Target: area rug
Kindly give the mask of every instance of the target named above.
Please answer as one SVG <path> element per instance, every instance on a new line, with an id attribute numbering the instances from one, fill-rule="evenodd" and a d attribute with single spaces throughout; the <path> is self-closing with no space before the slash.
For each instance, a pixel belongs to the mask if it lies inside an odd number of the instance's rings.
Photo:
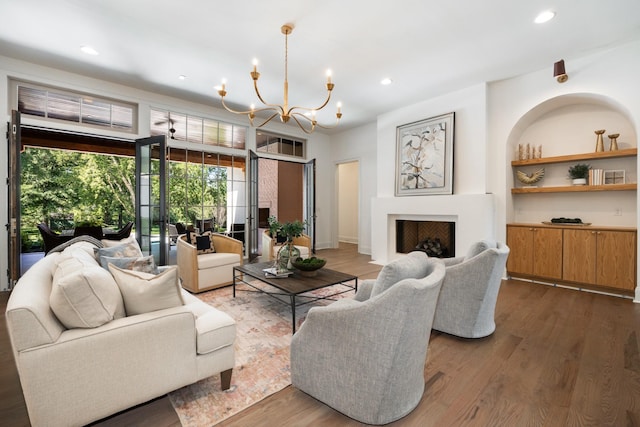
<path id="1" fill-rule="evenodd" d="M 286 304 L 262 293 L 248 292 L 248 287 L 237 286 L 236 298 L 233 298 L 231 286 L 196 295 L 203 301 L 227 313 L 236 320 L 237 328 L 235 347 L 236 364 L 232 375 L 231 388 L 225 392 L 220 390 L 220 375 L 214 376 L 169 393 L 170 400 L 184 427 L 209 427 L 224 420 L 282 389 L 290 384 L 289 353 L 292 332 L 291 309 L 286 298 Z M 297 328 L 302 324 L 310 307 L 330 304 L 331 300 L 322 300 L 295 308 Z M 345 286 L 338 285 L 314 291 L 315 295 L 322 296 L 345 290 Z M 353 297 L 355 292 L 351 291 L 337 296 L 334 298 Z"/>

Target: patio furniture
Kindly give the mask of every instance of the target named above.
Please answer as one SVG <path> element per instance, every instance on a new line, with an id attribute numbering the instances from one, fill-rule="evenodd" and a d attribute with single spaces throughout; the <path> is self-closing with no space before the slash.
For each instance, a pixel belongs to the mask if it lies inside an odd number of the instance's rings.
<path id="1" fill-rule="evenodd" d="M 115 232 L 104 232 L 104 236 L 103 237 L 104 239 L 113 240 L 121 240 L 126 238 L 130 235 L 132 228 L 134 224 L 133 222 L 128 222 L 123 228 Z"/>
<path id="2" fill-rule="evenodd" d="M 64 236 L 60 234 L 56 233 L 50 229 L 48 225 L 44 223 L 37 224 L 37 227 L 43 240 L 45 256 L 50 251 L 57 246 L 70 240 L 75 236 L 72 235 Z"/>

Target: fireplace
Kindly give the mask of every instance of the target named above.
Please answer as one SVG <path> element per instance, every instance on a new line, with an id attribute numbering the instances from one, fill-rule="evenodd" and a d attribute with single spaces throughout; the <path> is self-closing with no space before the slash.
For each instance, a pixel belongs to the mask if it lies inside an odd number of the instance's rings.
<path id="1" fill-rule="evenodd" d="M 441 221 L 396 220 L 396 251 L 399 253 L 407 253 L 418 250 L 426 253 L 432 257 L 446 258 L 455 256 L 455 222 Z"/>

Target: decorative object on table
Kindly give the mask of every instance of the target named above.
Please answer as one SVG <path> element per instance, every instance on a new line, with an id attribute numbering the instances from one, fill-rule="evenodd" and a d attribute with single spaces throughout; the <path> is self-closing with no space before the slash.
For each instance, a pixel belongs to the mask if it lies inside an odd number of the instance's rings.
<path id="1" fill-rule="evenodd" d="M 519 171 L 516 172 L 516 176 L 519 181 L 527 186 L 531 186 L 540 181 L 544 177 L 545 171 L 544 167 L 537 170 L 530 174 L 526 174 L 525 172 Z"/>
<path id="2" fill-rule="evenodd" d="M 560 217 L 556 218 L 552 218 L 550 223 L 569 224 L 583 224 L 581 218 L 571 218 Z"/>
<path id="3" fill-rule="evenodd" d="M 595 150 L 596 152 L 600 152 L 604 151 L 604 147 L 603 136 L 601 136 L 605 133 L 605 129 L 600 129 L 602 130 L 598 130 L 594 131 L 597 136 L 596 142 L 596 146 Z"/>
<path id="4" fill-rule="evenodd" d="M 567 81 L 568 80 L 568 76 L 566 73 L 565 67 L 564 60 L 560 60 L 554 63 L 554 76 L 556 79 L 558 83 L 563 83 Z"/>
<path id="5" fill-rule="evenodd" d="M 537 148 L 537 150 L 535 158 L 540 159 L 542 158 L 542 145 L 538 145 Z"/>
<path id="6" fill-rule="evenodd" d="M 619 133 L 617 133 L 613 134 L 607 135 L 610 140 L 610 145 L 609 149 L 610 151 L 614 151 L 618 150 L 617 139 L 619 137 Z"/>
<path id="7" fill-rule="evenodd" d="M 605 170 L 603 174 L 604 175 L 603 184 L 607 185 L 614 184 L 625 184 L 625 170 Z"/>
<path id="8" fill-rule="evenodd" d="M 397 127 L 397 147 L 395 196 L 406 196 L 432 194 L 452 194 L 454 119 L 454 112 Z"/>
<path id="9" fill-rule="evenodd" d="M 317 271 L 326 265 L 326 260 L 321 258 L 313 257 L 303 259 L 299 257 L 292 261 L 293 267 L 299 270 L 300 274 L 304 276 L 311 277 L 317 275 Z"/>
<path id="10" fill-rule="evenodd" d="M 280 271 L 288 270 L 293 268 L 291 261 L 293 259 L 297 259 L 300 255 L 300 250 L 295 246 L 293 241 L 294 237 L 299 237 L 303 234 L 305 223 L 298 220 L 282 224 L 278 233 L 283 235 L 286 237 L 286 241 L 278 253 L 276 261 L 276 268 Z"/>
<path id="11" fill-rule="evenodd" d="M 569 177 L 571 178 L 574 185 L 587 185 L 587 179 L 589 176 L 589 171 L 591 166 L 587 164 L 583 164 L 579 163 L 570 167 L 568 170 Z"/>

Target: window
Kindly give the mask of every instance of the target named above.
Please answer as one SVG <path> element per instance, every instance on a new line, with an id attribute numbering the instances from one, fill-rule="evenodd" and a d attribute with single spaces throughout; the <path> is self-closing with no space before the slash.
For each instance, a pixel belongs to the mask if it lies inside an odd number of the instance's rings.
<path id="1" fill-rule="evenodd" d="M 152 136 L 159 135 L 166 135 L 171 139 L 207 145 L 241 149 L 245 149 L 247 128 L 242 126 L 190 115 L 175 112 L 152 109 L 150 115 L 150 128 Z"/>
<path id="2" fill-rule="evenodd" d="M 22 82 L 15 82 L 18 102 L 18 110 L 22 114 L 50 119 L 77 123 L 89 127 L 109 128 L 132 133 L 136 132 L 134 125 L 138 107 L 134 104 L 56 88 L 40 86 L 34 84 Z"/>
<path id="3" fill-rule="evenodd" d="M 301 158 L 305 158 L 305 140 L 296 140 L 290 137 L 275 134 L 271 134 L 263 131 L 257 131 L 256 136 L 257 152 L 286 155 Z"/>

